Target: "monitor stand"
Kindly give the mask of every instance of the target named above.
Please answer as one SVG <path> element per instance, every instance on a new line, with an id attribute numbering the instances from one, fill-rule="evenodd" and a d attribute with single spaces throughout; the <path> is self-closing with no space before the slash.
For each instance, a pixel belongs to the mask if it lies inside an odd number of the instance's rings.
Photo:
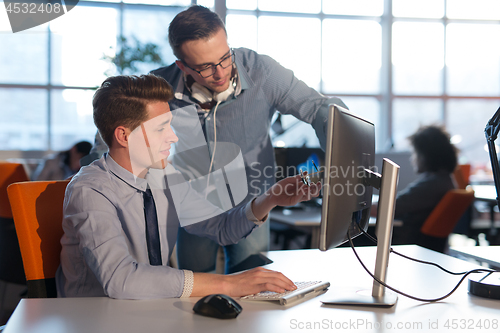
<path id="1" fill-rule="evenodd" d="M 383 161 L 377 217 L 376 231 L 377 237 L 377 249 L 374 276 L 381 281 L 385 283 L 391 246 L 392 232 L 399 171 L 399 166 L 388 159 L 384 159 Z M 391 307 L 395 305 L 398 299 L 395 293 L 385 290 L 386 288 L 374 279 L 372 290 L 361 290 L 345 295 L 340 295 L 335 299 L 324 301 L 322 303 L 328 305 L 347 305 L 377 307 Z"/>

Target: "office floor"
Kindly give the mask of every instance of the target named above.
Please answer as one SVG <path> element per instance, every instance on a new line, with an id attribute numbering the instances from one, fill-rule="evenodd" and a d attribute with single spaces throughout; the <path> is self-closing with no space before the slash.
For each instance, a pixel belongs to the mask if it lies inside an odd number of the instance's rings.
<path id="1" fill-rule="evenodd" d="M 0 316 L 0 326 L 5 325 L 9 319 L 13 312 L 13 310 L 2 310 Z"/>
<path id="2" fill-rule="evenodd" d="M 21 299 L 22 295 L 26 290 L 26 286 L 9 283 L 3 282 L 5 281 L 0 281 L 0 326 L 5 324 Z"/>

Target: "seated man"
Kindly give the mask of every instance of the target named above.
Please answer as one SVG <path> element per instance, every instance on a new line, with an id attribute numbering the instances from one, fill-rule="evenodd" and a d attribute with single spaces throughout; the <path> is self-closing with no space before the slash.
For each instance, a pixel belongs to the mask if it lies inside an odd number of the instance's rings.
<path id="1" fill-rule="evenodd" d="M 278 292 L 295 289 L 294 284 L 281 273 L 261 268 L 256 268 L 236 275 L 218 275 L 180 270 L 167 266 L 181 224 L 190 233 L 210 238 L 223 245 L 238 242 L 265 221 L 269 211 L 277 205 L 291 205 L 319 194 L 320 184 L 314 184 L 310 187 L 302 184 L 300 176 L 286 178 L 246 205 L 225 212 L 211 205 L 185 182 L 160 185 L 166 180 L 176 180 L 176 172 L 166 160 L 170 153 L 171 145 L 179 140 L 170 125 L 172 115 L 168 102 L 173 96 L 172 88 L 164 79 L 151 75 L 139 76 L 120 76 L 108 78 L 96 92 L 93 99 L 94 121 L 109 150 L 104 156 L 90 165 L 81 169 L 68 186 L 65 194 L 61 262 L 55 278 L 59 297 L 102 296 L 123 299 L 136 299 L 202 296 L 215 293 L 222 293 L 232 296 L 241 296 L 268 290 Z"/>

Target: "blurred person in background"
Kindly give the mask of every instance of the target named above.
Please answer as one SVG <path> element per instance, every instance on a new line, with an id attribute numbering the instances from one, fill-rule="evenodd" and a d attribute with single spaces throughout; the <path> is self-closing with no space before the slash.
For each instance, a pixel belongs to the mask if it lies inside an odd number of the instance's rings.
<path id="1" fill-rule="evenodd" d="M 426 219 L 448 191 L 457 188 L 452 174 L 457 166 L 457 149 L 450 141 L 450 136 L 443 127 L 431 125 L 419 128 L 415 133 L 408 138 L 414 151 L 411 158 L 415 170 L 418 175 L 417 179 L 411 183 L 397 195 L 394 219 L 403 221 L 403 226 L 393 229 L 393 244 L 414 244 L 433 249 L 444 249 L 446 240 L 439 239 L 422 234 L 420 230 Z"/>
<path id="2" fill-rule="evenodd" d="M 81 166 L 80 159 L 88 155 L 92 147 L 92 143 L 85 141 L 80 141 L 68 150 L 57 153 L 46 158 L 36 169 L 32 176 L 32 180 L 64 180 L 72 176 L 78 172 Z"/>

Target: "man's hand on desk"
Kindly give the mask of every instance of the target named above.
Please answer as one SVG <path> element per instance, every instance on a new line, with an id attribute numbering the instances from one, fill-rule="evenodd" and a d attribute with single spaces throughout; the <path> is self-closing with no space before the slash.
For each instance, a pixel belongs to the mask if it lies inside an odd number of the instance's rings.
<path id="1" fill-rule="evenodd" d="M 253 203 L 252 208 L 254 214 L 260 221 L 268 214 L 270 210 L 277 206 L 293 206 L 300 202 L 309 200 L 319 195 L 322 186 L 320 182 L 311 184 L 310 186 L 303 183 L 301 175 L 298 175 L 286 178 L 273 185 L 272 187 L 263 194 L 256 198 Z"/>
<path id="2" fill-rule="evenodd" d="M 282 273 L 266 269 L 261 267 L 258 267 L 241 273 L 230 275 L 226 275 L 227 291 L 229 296 L 244 296 L 254 294 L 263 291 L 271 291 L 279 293 L 283 293 L 287 290 L 294 290 L 297 288 L 292 281 L 282 274 Z"/>
<path id="3" fill-rule="evenodd" d="M 203 296 L 216 293 L 221 293 L 233 297 L 237 297 L 249 295 L 264 291 L 272 291 L 280 293 L 290 290 L 295 290 L 296 286 L 285 276 L 282 273 L 259 267 L 246 271 L 230 275 L 222 275 L 206 273 L 194 273 L 194 284 L 191 296 Z"/>

